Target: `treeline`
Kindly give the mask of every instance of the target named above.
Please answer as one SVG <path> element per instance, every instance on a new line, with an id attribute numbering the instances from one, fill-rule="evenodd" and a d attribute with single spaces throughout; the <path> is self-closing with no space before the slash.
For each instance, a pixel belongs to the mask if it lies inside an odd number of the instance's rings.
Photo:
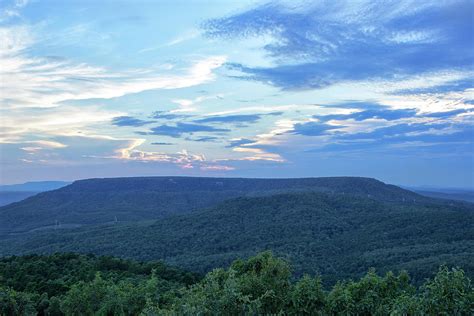
<path id="1" fill-rule="evenodd" d="M 413 286 L 407 273 L 377 275 L 373 270 L 357 281 L 340 281 L 330 289 L 324 288 L 320 277 L 304 276 L 297 280 L 293 280 L 290 266 L 286 261 L 276 258 L 268 251 L 246 260 L 237 260 L 227 269 L 216 269 L 200 279 L 195 275 L 157 263 L 140 263 L 108 257 L 99 257 L 68 254 L 46 256 L 11 257 L 0 261 L 0 315 L 215 315 L 255 315 L 259 314 L 288 315 L 472 315 L 474 311 L 474 291 L 470 280 L 461 269 L 452 269 L 442 266 L 433 278 L 427 280 L 419 287 Z"/>

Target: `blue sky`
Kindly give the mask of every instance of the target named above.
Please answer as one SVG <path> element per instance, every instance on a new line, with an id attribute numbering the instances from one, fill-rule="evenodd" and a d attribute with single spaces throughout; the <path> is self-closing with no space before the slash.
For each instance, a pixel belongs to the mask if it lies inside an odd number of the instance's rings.
<path id="1" fill-rule="evenodd" d="M 0 109 L 0 179 L 2 184 L 42 180 L 70 180 L 94 177 L 165 175 L 268 177 L 346 176 L 366 176 L 397 184 L 472 188 L 474 184 L 474 1 L 97 1 L 0 1 L 0 66 L 1 80 Z"/>

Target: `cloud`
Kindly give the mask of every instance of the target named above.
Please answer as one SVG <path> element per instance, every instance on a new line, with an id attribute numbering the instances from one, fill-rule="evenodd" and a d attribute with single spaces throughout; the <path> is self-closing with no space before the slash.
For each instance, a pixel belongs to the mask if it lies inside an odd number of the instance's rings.
<path id="1" fill-rule="evenodd" d="M 0 103 L 7 108 L 56 107 L 66 101 L 92 99 L 108 99 L 155 89 L 174 89 L 190 87 L 214 80 L 214 70 L 220 67 L 225 61 L 225 57 L 221 56 L 206 57 L 192 64 L 188 69 L 171 72 L 156 71 L 152 69 L 132 69 L 121 71 L 116 71 L 83 63 L 76 63 L 63 58 L 39 57 L 32 57 L 27 53 L 29 48 L 34 47 L 35 39 L 27 26 L 2 26 L 0 30 L 0 34 L 3 42 L 0 46 L 0 77 L 9 79 L 2 82 L 2 92 L 0 96 Z"/>
<path id="2" fill-rule="evenodd" d="M 88 130 L 90 125 L 109 121 L 123 113 L 115 111 L 110 111 L 101 109 L 95 106 L 62 106 L 55 108 L 49 108 L 11 109 L 0 112 L 3 119 L 0 129 L 0 142 L 19 142 L 25 139 L 30 139 L 33 134 L 35 138 L 45 134 L 49 137 L 56 135 L 80 135 L 84 130 Z"/>
<path id="3" fill-rule="evenodd" d="M 343 128 L 345 126 L 331 125 L 312 121 L 310 122 L 302 123 L 298 123 L 293 126 L 293 130 L 289 133 L 296 134 L 306 136 L 318 136 L 325 135 L 327 131 Z"/>
<path id="4" fill-rule="evenodd" d="M 218 140 L 219 139 L 218 137 L 208 136 L 204 136 L 202 137 L 195 138 L 193 139 L 188 137 L 186 140 L 200 142 L 214 142 Z"/>
<path id="5" fill-rule="evenodd" d="M 44 140 L 37 140 L 33 141 L 25 141 L 19 144 L 26 144 L 31 146 L 21 147 L 20 148 L 20 149 L 29 153 L 32 154 L 36 153 L 43 150 L 50 150 L 54 149 L 65 148 L 69 146 L 67 145 L 56 141 Z M 30 145 L 35 145 L 33 146 Z"/>
<path id="6" fill-rule="evenodd" d="M 165 111 L 155 111 L 151 116 L 151 118 L 158 119 L 169 120 L 183 118 L 189 117 L 191 115 L 181 114 L 172 113 Z"/>
<path id="7" fill-rule="evenodd" d="M 417 88 L 408 88 L 391 91 L 391 94 L 405 95 L 420 94 L 429 94 L 440 93 L 455 92 L 464 91 L 468 89 L 472 89 L 474 87 L 473 82 L 473 77 L 472 73 L 469 78 L 465 79 L 448 81 L 449 82 L 433 85 L 433 86 Z"/>
<path id="8" fill-rule="evenodd" d="M 372 131 L 367 132 L 355 133 L 348 133 L 340 136 L 339 138 L 346 139 L 376 139 L 389 138 L 393 137 L 402 136 L 408 133 L 417 133 L 429 131 L 433 129 L 437 129 L 449 127 L 451 125 L 448 123 L 435 124 L 417 123 L 402 123 L 380 128 L 377 128 Z"/>
<path id="9" fill-rule="evenodd" d="M 469 113 L 474 113 L 473 109 L 467 110 L 469 109 L 458 109 L 454 110 L 441 112 L 436 112 L 425 114 L 422 116 L 434 118 L 439 118 L 446 119 L 460 114 Z"/>
<path id="10" fill-rule="evenodd" d="M 468 155 L 474 148 L 474 128 L 470 125 L 461 125 L 454 128 L 448 124 L 434 124 L 430 125 L 418 124 L 398 124 L 393 126 L 376 129 L 371 132 L 363 133 L 341 135 L 332 139 L 322 146 L 307 151 L 312 152 L 361 152 L 366 153 L 373 150 L 382 150 L 393 153 L 399 157 L 401 154 L 401 150 L 408 150 L 414 155 L 419 155 L 424 152 L 431 152 L 434 159 L 435 155 L 447 155 L 454 154 L 458 156 Z"/>
<path id="11" fill-rule="evenodd" d="M 204 154 L 193 154 L 184 149 L 176 153 L 149 152 L 137 149 L 143 142 L 143 140 L 135 140 L 123 148 L 116 151 L 119 154 L 112 157 L 103 157 L 106 158 L 111 158 L 123 160 L 139 161 L 147 163 L 153 162 L 158 163 L 169 163 L 177 165 L 182 169 L 193 169 L 197 168 L 203 171 L 230 171 L 235 169 L 235 168 L 217 163 L 214 161 L 208 161 Z"/>
<path id="12" fill-rule="evenodd" d="M 261 119 L 261 115 L 255 114 L 250 114 L 246 115 L 242 114 L 243 115 L 237 115 L 215 116 L 207 117 L 205 118 L 196 120 L 193 122 L 200 123 L 254 123 Z"/>
<path id="13" fill-rule="evenodd" d="M 15 18 L 20 16 L 20 12 L 22 8 L 26 6 L 29 2 L 28 0 L 17 0 L 13 1 L 8 5 L 4 6 L 0 11 L 0 22 L 4 22 L 9 20 L 10 19 Z"/>
<path id="14" fill-rule="evenodd" d="M 229 67 L 242 73 L 241 78 L 260 81 L 284 89 L 292 90 L 322 88 L 337 83 L 351 81 L 371 80 L 380 78 L 398 80 L 405 77 L 423 73 L 457 69 L 469 69 L 474 62 L 471 44 L 474 40 L 472 29 L 474 2 L 467 0 L 435 2 L 394 1 L 390 2 L 357 1 L 347 2 L 304 2 L 291 6 L 279 2 L 265 4 L 238 14 L 209 21 L 203 25 L 206 35 L 212 38 L 231 39 L 237 38 L 266 37 L 273 39 L 263 46 L 264 51 L 273 59 L 273 65 L 260 67 L 250 66 L 237 62 L 228 63 Z"/>
<path id="15" fill-rule="evenodd" d="M 229 141 L 229 145 L 225 146 L 228 148 L 239 147 L 244 145 L 251 144 L 255 142 L 255 140 L 243 138 L 240 138 L 236 139 L 232 139 Z"/>
<path id="16" fill-rule="evenodd" d="M 324 122 L 332 120 L 345 120 L 352 119 L 356 121 L 362 121 L 370 119 L 381 119 L 389 121 L 398 120 L 403 118 L 407 118 L 414 117 L 417 113 L 417 111 L 413 109 L 398 109 L 394 110 L 390 109 L 374 109 L 356 112 L 349 114 L 342 114 L 320 115 L 312 116 Z"/>
<path id="17" fill-rule="evenodd" d="M 177 144 L 166 142 L 153 142 L 149 144 L 153 145 L 166 146 L 172 145 L 176 145 Z"/>
<path id="18" fill-rule="evenodd" d="M 197 109 L 196 105 L 201 103 L 207 100 L 214 99 L 222 99 L 223 97 L 222 95 L 218 94 L 219 95 L 201 96 L 197 97 L 193 99 L 174 99 L 170 101 L 172 102 L 179 105 L 179 108 L 172 111 L 173 113 L 186 112 L 192 112 L 197 110 Z"/>
<path id="19" fill-rule="evenodd" d="M 171 125 L 162 125 L 151 128 L 149 132 L 140 134 L 155 135 L 163 135 L 172 137 L 176 138 L 180 137 L 184 134 L 190 134 L 200 132 L 229 132 L 229 129 L 216 128 L 211 126 L 199 124 L 185 123 L 180 123 L 180 122 L 173 126 Z"/>
<path id="20" fill-rule="evenodd" d="M 138 51 L 138 53 L 145 53 L 158 50 L 159 49 L 165 47 L 169 47 L 174 46 L 193 39 L 198 37 L 201 35 L 201 31 L 197 29 L 191 29 L 172 39 L 168 42 L 162 45 L 144 48 Z"/>
<path id="21" fill-rule="evenodd" d="M 36 140 L 34 141 L 26 141 L 23 143 L 30 144 L 34 144 L 40 146 L 44 148 L 64 148 L 68 146 L 66 145 L 56 141 L 46 140 Z"/>
<path id="22" fill-rule="evenodd" d="M 226 159 L 219 159 L 222 161 L 266 161 L 277 162 L 282 163 L 280 162 L 285 162 L 285 159 L 278 154 L 274 153 L 270 153 L 263 150 L 259 148 L 236 147 L 232 149 L 234 152 L 241 153 L 250 154 L 243 157 L 239 157 Z"/>
<path id="23" fill-rule="evenodd" d="M 120 116 L 112 119 L 112 125 L 119 126 L 127 126 L 138 127 L 152 123 L 154 123 L 154 121 L 147 121 L 128 116 Z"/>
<path id="24" fill-rule="evenodd" d="M 230 171 L 235 170 L 235 168 L 230 166 L 220 165 L 204 165 L 200 167 L 201 170 L 206 171 Z"/>

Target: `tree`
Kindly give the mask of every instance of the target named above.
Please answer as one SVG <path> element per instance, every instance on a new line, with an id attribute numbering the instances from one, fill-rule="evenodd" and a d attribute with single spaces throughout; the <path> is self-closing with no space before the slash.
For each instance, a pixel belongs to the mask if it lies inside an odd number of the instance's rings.
<path id="1" fill-rule="evenodd" d="M 305 274 L 294 286 L 290 294 L 288 310 L 286 311 L 291 315 L 322 315 L 324 314 L 327 301 L 326 294 L 323 289 L 321 280 L 319 277 L 313 278 Z"/>
<path id="2" fill-rule="evenodd" d="M 471 281 L 467 276 L 466 278 L 464 271 L 455 268 L 449 269 L 445 266 L 441 266 L 433 280 L 429 280 L 422 288 L 423 310 L 426 314 L 435 315 L 470 315 L 474 314 L 474 293 Z"/>
<path id="3" fill-rule="evenodd" d="M 31 294 L 22 292 L 18 292 L 9 288 L 0 287 L 0 315 L 11 316 L 21 315 L 23 316 L 32 315 L 36 315 L 36 310 L 34 306 L 34 302 L 38 297 L 38 295 Z"/>

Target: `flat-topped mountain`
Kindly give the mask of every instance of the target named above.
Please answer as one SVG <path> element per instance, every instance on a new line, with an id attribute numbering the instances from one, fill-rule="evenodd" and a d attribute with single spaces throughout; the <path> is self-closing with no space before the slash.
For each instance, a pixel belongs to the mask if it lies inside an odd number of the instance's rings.
<path id="1" fill-rule="evenodd" d="M 137 177 L 135 178 L 114 178 L 81 180 L 59 189 L 41 193 L 20 202 L 14 203 L 0 208 L 0 235 L 28 232 L 39 229 L 74 227 L 119 222 L 127 222 L 157 219 L 177 214 L 184 214 L 206 207 L 210 207 L 228 199 L 244 196 L 257 196 L 288 192 L 322 192 L 332 194 L 343 194 L 367 197 L 374 200 L 398 202 L 428 199 L 410 191 L 369 178 L 353 177 L 341 177 L 281 179 L 210 178 L 180 177 Z"/>
<path id="2" fill-rule="evenodd" d="M 419 281 L 428 276 L 441 264 L 461 267 L 471 276 L 474 272 L 473 256 L 474 238 L 472 228 L 474 224 L 474 206 L 470 204 L 457 204 L 407 201 L 398 203 L 382 201 L 360 196 L 314 192 L 292 192 L 265 196 L 243 197 L 228 200 L 212 207 L 184 214 L 170 216 L 152 221 L 42 231 L 7 237 L 0 241 L 0 255 L 35 253 L 75 252 L 113 255 L 141 260 L 164 260 L 168 263 L 194 271 L 205 272 L 217 267 L 227 265 L 236 258 L 244 258 L 269 249 L 291 261 L 296 273 L 321 273 L 327 281 L 333 282 L 342 278 L 357 277 L 363 274 L 372 266 L 381 271 L 406 269 Z"/>

